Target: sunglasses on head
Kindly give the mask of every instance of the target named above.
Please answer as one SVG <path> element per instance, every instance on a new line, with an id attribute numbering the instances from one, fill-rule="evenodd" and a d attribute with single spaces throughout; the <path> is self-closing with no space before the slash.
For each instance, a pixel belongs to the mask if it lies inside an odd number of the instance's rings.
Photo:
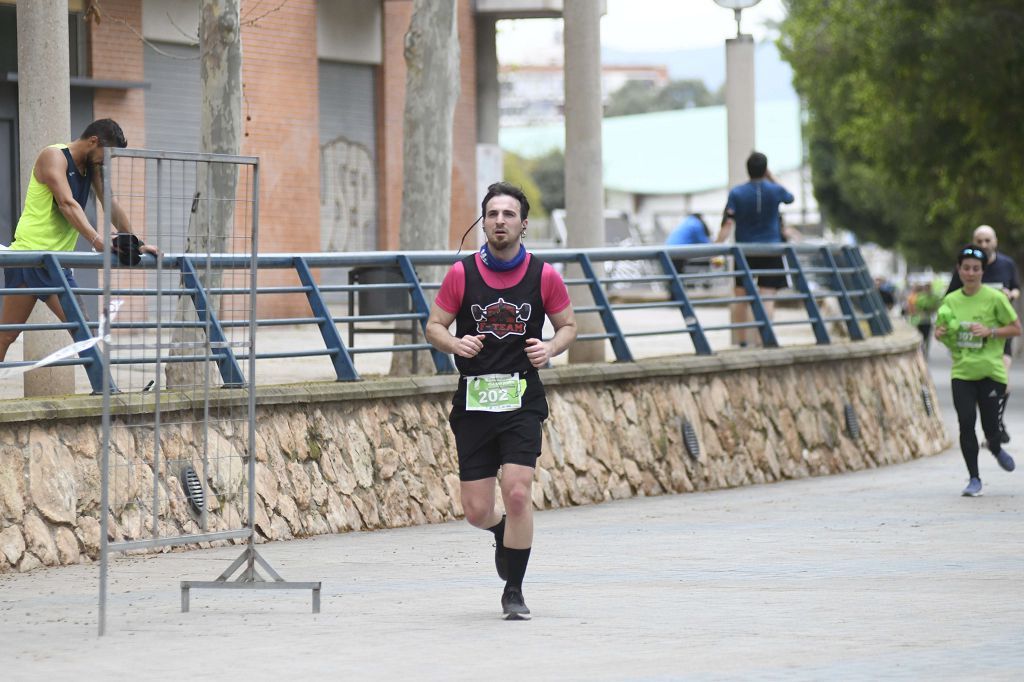
<path id="1" fill-rule="evenodd" d="M 962 250 L 960 255 L 965 256 L 970 256 L 976 258 L 980 260 L 984 260 L 984 253 L 982 250 L 975 248 L 966 248 Z"/>

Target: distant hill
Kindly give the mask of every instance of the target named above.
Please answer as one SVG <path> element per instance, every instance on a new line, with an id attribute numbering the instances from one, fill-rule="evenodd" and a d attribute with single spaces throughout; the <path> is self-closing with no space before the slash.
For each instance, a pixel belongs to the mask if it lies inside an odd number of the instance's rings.
<path id="1" fill-rule="evenodd" d="M 673 79 L 698 79 L 703 81 L 711 91 L 716 91 L 725 81 L 725 42 L 720 47 L 667 51 L 627 51 L 604 48 L 602 52 L 602 63 L 610 65 L 639 64 L 663 64 L 667 66 Z M 762 42 L 755 47 L 756 99 L 764 101 L 792 99 L 797 97 L 792 85 L 792 71 L 788 63 L 783 61 L 774 42 Z"/>

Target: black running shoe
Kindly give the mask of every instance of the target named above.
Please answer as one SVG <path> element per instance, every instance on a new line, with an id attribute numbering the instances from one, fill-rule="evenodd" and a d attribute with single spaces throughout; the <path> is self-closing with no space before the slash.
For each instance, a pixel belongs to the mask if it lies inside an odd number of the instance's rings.
<path id="1" fill-rule="evenodd" d="M 531 616 L 530 609 L 526 606 L 522 592 L 520 588 L 510 587 L 506 587 L 501 599 L 504 617 L 505 620 L 530 620 Z"/>
<path id="2" fill-rule="evenodd" d="M 502 581 L 507 581 L 508 579 L 507 552 L 501 539 L 496 539 L 495 544 L 495 565 L 497 574 Z"/>

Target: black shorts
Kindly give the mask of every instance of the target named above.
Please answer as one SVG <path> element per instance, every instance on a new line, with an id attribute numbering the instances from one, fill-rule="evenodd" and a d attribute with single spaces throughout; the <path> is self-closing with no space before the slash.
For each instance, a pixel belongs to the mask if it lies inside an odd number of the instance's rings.
<path id="1" fill-rule="evenodd" d="M 534 467 L 541 453 L 542 435 L 542 422 L 548 417 L 548 407 L 543 386 L 535 370 L 525 374 L 527 385 L 521 408 L 512 412 L 494 413 L 465 410 L 466 377 L 460 377 L 459 388 L 453 397 L 449 423 L 456 440 L 460 471 L 460 481 L 472 481 L 495 477 L 500 467 L 508 463 Z"/>
<path id="2" fill-rule="evenodd" d="M 784 268 L 782 256 L 748 256 L 746 259 L 750 270 L 780 270 Z M 762 288 L 777 289 L 786 288 L 788 285 L 787 276 L 783 274 L 764 274 L 762 275 L 754 275 L 758 286 Z M 744 287 L 743 276 L 735 276 L 735 283 L 737 287 Z"/>
<path id="3" fill-rule="evenodd" d="M 41 267 L 27 267 L 23 268 L 4 268 L 5 288 L 13 289 L 22 287 L 33 288 L 43 288 L 62 287 L 61 283 L 56 277 L 52 277 L 47 270 Z M 64 274 L 72 288 L 79 287 L 70 268 L 63 268 Z M 36 299 L 44 301 L 54 294 L 39 294 Z"/>

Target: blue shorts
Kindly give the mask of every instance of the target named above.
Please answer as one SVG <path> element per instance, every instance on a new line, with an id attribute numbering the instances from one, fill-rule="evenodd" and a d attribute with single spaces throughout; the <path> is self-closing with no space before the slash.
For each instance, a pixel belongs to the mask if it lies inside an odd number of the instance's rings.
<path id="1" fill-rule="evenodd" d="M 43 288 L 62 287 L 62 283 L 54 277 L 45 269 L 41 267 L 27 267 L 23 268 L 4 268 L 5 288 L 11 289 L 24 287 L 31 288 Z M 69 268 L 64 268 L 63 272 L 72 288 L 79 287 L 73 275 L 73 270 Z M 47 300 L 52 294 L 38 294 L 37 298 L 42 301 Z"/>

